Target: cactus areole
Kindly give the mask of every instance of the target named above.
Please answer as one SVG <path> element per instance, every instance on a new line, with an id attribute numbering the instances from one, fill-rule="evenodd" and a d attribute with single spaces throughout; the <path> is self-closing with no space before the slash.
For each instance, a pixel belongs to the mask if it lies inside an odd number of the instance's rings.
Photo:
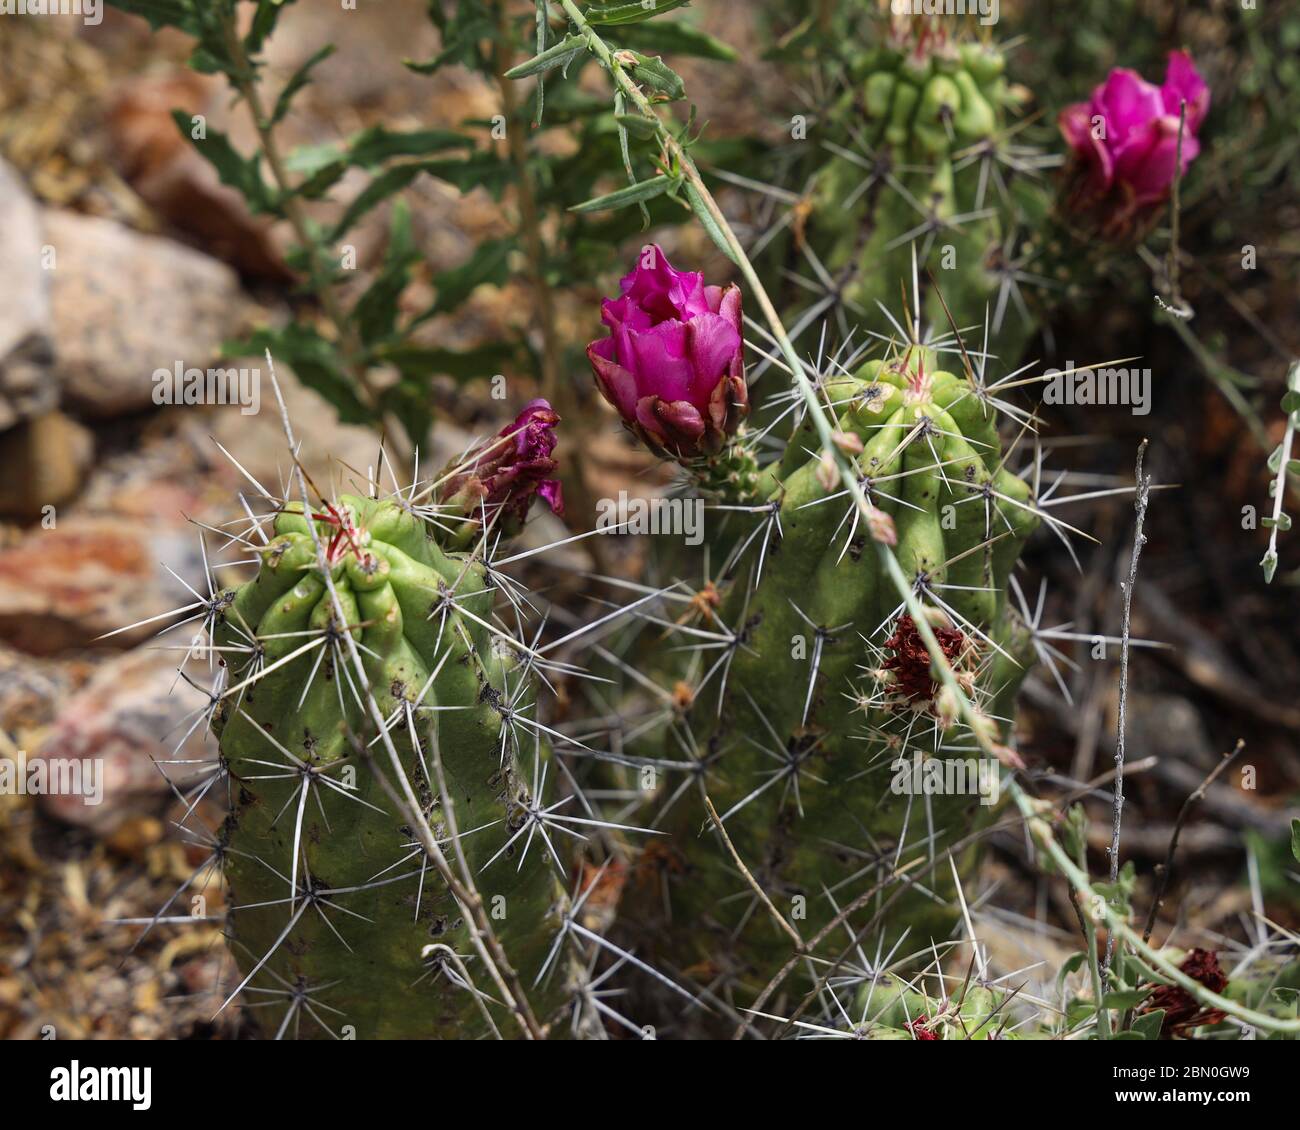
<path id="1" fill-rule="evenodd" d="M 504 719 L 509 709 L 508 676 L 518 657 L 482 624 L 490 618 L 494 595 L 479 561 L 440 549 L 419 517 L 399 503 L 344 496 L 307 514 L 291 503 L 278 516 L 255 578 L 231 593 L 213 634 L 230 676 L 213 724 L 231 780 L 231 807 L 221 847 L 229 884 L 231 941 L 246 995 L 266 1034 L 368 1038 L 476 1037 L 488 1031 L 483 1006 L 465 986 L 457 967 L 473 969 L 476 985 L 486 982 L 464 914 L 381 783 L 380 773 L 398 790 L 396 769 L 373 720 L 346 635 L 351 635 L 390 741 L 437 841 L 451 840 L 444 800 L 450 797 L 461 847 L 504 947 L 527 985 L 543 962 L 558 898 L 551 864 L 539 850 L 520 862 L 506 844 L 526 815 L 528 793 Z M 329 568 L 342 620 L 318 564 L 318 543 Z M 505 1029 L 506 1011 L 490 1001 L 485 1004 Z"/>

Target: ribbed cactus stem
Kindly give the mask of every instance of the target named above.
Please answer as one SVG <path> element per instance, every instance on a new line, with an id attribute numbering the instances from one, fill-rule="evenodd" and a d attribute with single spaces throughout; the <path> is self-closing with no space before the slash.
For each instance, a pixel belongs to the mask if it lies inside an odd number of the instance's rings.
<path id="1" fill-rule="evenodd" d="M 558 921 L 559 892 L 552 862 L 541 849 L 523 856 L 512 839 L 529 818 L 532 797 L 520 761 L 547 756 L 540 742 L 518 750 L 509 717 L 517 701 L 519 654 L 488 628 L 495 598 L 480 562 L 465 554 L 444 552 L 428 535 L 425 523 L 403 504 L 344 495 L 309 514 L 292 502 L 275 519 L 275 536 L 261 551 L 257 577 L 232 592 L 213 633 L 229 668 L 228 688 L 213 724 L 235 793 L 223 836 L 233 949 L 258 1015 L 272 1032 L 292 1013 L 299 1035 L 424 1038 L 478 1036 L 507 1017 L 484 991 L 487 979 L 474 953 L 464 908 L 450 892 L 379 779 L 393 768 L 372 755 L 374 727 L 342 642 L 348 633 L 361 653 L 366 679 L 424 818 L 441 844 L 450 840 L 445 802 L 452 802 L 463 854 L 500 940 L 527 985 L 540 968 Z M 317 562 L 320 543 L 345 623 L 340 621 Z"/>

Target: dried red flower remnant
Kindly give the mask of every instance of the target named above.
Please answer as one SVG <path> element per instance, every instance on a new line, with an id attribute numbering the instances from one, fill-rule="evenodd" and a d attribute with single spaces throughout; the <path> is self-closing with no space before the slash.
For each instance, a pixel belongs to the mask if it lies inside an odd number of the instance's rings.
<path id="1" fill-rule="evenodd" d="M 1195 1027 L 1220 1023 L 1226 1014 L 1216 1009 L 1203 1009 L 1200 1004 L 1188 991 L 1177 985 L 1161 985 L 1153 991 L 1142 1011 L 1146 1013 L 1163 1009 L 1165 1013 L 1161 1034 L 1162 1038 L 1171 1038 L 1184 1035 Z M 1214 993 L 1222 993 L 1229 980 L 1220 967 L 1216 951 L 1193 948 L 1179 966 L 1179 970 Z"/>
<path id="2" fill-rule="evenodd" d="M 938 687 L 931 674 L 931 659 L 925 644 L 911 616 L 905 613 L 896 621 L 894 633 L 883 646 L 894 653 L 882 663 L 883 669 L 895 673 L 897 691 L 910 701 L 932 700 Z M 965 643 L 965 635 L 956 628 L 935 628 L 935 636 L 945 657 L 952 663 L 959 656 Z"/>

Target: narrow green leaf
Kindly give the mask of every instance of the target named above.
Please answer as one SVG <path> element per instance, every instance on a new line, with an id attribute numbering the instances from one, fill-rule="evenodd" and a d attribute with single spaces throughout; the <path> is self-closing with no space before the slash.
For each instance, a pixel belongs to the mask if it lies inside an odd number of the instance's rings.
<path id="1" fill-rule="evenodd" d="M 615 120 L 622 129 L 641 140 L 649 140 L 656 137 L 661 127 L 657 120 L 649 118 L 639 113 L 631 114 L 620 113 L 615 115 Z"/>
<path id="2" fill-rule="evenodd" d="M 204 138 L 192 137 L 193 122 L 192 115 L 183 110 L 173 110 L 172 116 L 182 134 L 215 169 L 221 181 L 240 192 L 253 213 L 275 212 L 272 193 L 262 177 L 260 152 L 247 159 L 239 153 L 224 134 L 208 127 Z"/>
<path id="3" fill-rule="evenodd" d="M 334 44 L 327 44 L 309 58 L 291 77 L 279 95 L 269 123 L 274 126 L 283 120 L 289 112 L 293 98 L 309 82 L 312 69 L 335 52 Z"/>
<path id="4" fill-rule="evenodd" d="M 667 192 L 678 183 L 676 178 L 664 174 L 658 176 L 592 199 L 571 207 L 569 211 L 576 213 L 587 213 L 621 208 L 653 199 Z"/>
<path id="5" fill-rule="evenodd" d="M 1271 583 L 1276 571 L 1279 562 L 1279 558 L 1276 552 L 1270 549 L 1261 560 L 1260 564 L 1264 573 L 1266 583 Z"/>
<path id="6" fill-rule="evenodd" d="M 224 346 L 226 355 L 250 354 L 260 356 L 269 348 L 275 361 L 287 363 L 303 383 L 318 393 L 334 407 L 342 423 L 368 424 L 373 422 L 374 415 L 360 400 L 353 382 L 344 370 L 336 347 L 312 329 L 297 323 L 292 323 L 281 329 L 261 329 L 253 332 L 245 342 Z"/>
<path id="7" fill-rule="evenodd" d="M 1300 819 L 1293 819 L 1291 823 L 1291 850 L 1294 858 L 1300 862 Z"/>
<path id="8" fill-rule="evenodd" d="M 427 450 L 427 440 L 434 418 L 429 381 L 404 378 L 386 389 L 380 397 L 383 410 L 396 416 L 414 444 L 422 450 Z"/>
<path id="9" fill-rule="evenodd" d="M 331 242 L 340 239 L 359 219 L 384 200 L 405 188 L 423 170 L 420 164 L 394 166 L 375 177 L 367 187 L 354 199 L 335 226 L 331 234 Z"/>
<path id="10" fill-rule="evenodd" d="M 348 144 L 347 151 L 351 164 L 361 167 L 374 167 L 395 157 L 421 157 L 455 148 L 473 146 L 471 139 L 454 131 L 442 129 L 407 131 L 391 131 L 382 126 L 373 126 L 356 135 Z"/>
<path id="11" fill-rule="evenodd" d="M 1149 995 L 1149 990 L 1134 989 L 1108 992 L 1104 995 L 1103 1002 L 1106 1008 L 1118 1011 L 1136 1007 Z"/>
<path id="12" fill-rule="evenodd" d="M 690 181 L 684 181 L 684 192 L 693 211 L 715 244 L 734 263 L 739 264 L 722 231 L 709 211 L 701 195 Z"/>
<path id="13" fill-rule="evenodd" d="M 430 313 L 443 313 L 459 307 L 477 287 L 487 284 L 502 286 L 509 280 L 508 256 L 515 243 L 511 238 L 486 241 L 478 245 L 472 255 L 464 264 L 438 273 L 433 279 L 437 294 Z"/>
<path id="14" fill-rule="evenodd" d="M 588 23 L 593 25 L 612 26 L 623 26 L 653 19 L 657 16 L 687 5 L 690 0 L 646 0 L 646 4 L 639 0 L 607 0 L 591 4 L 583 14 Z"/>
<path id="15" fill-rule="evenodd" d="M 586 50 L 586 44 L 582 37 L 577 35 L 569 35 L 557 44 L 507 71 L 504 77 L 508 79 L 520 79 L 566 65 L 578 54 Z"/>
<path id="16" fill-rule="evenodd" d="M 395 329 L 399 298 L 409 282 L 411 267 L 422 258 L 412 243 L 410 211 L 405 202 L 399 199 L 394 203 L 390 220 L 389 240 L 384 262 L 379 272 L 355 306 L 353 313 L 362 342 L 368 346 L 390 336 Z"/>
<path id="17" fill-rule="evenodd" d="M 626 46 L 636 49 L 702 58 L 725 62 L 734 62 L 739 56 L 730 45 L 695 27 L 679 21 L 659 21 L 642 23 L 629 26 L 619 34 L 621 42 Z"/>
<path id="18" fill-rule="evenodd" d="M 417 379 L 439 374 L 448 375 L 462 382 L 477 379 L 487 379 L 511 365 L 519 352 L 513 343 L 499 342 L 462 351 L 409 345 L 402 345 L 383 351 L 378 355 L 385 361 L 394 365 L 406 376 Z"/>
<path id="19" fill-rule="evenodd" d="M 651 101 L 676 101 L 685 97 L 685 85 L 680 76 L 659 57 L 644 55 L 632 50 L 631 55 L 637 60 L 629 69 L 634 80 L 651 91 Z"/>
<path id="20" fill-rule="evenodd" d="M 1166 1011 L 1162 1009 L 1156 1009 L 1133 1018 L 1132 1031 L 1139 1033 L 1144 1040 L 1157 1040 L 1160 1036 Z"/>

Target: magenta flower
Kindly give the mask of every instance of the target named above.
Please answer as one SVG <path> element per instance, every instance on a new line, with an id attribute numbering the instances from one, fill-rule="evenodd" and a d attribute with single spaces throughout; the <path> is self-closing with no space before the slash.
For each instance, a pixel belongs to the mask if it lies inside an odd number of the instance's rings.
<path id="1" fill-rule="evenodd" d="M 439 503 L 445 512 L 473 519 L 481 518 L 485 510 L 489 522 L 498 510 L 507 527 L 517 528 L 524 522 L 534 497 L 539 497 L 557 514 L 563 514 L 561 482 L 548 477 L 559 466 L 552 454 L 557 442 L 555 428 L 560 418 L 545 399 L 536 399 L 528 404 L 513 423 L 502 429 L 495 438 L 480 444 L 450 466 L 453 472 L 438 489 Z"/>
<path id="2" fill-rule="evenodd" d="M 658 245 L 645 248 L 634 271 L 621 279 L 622 296 L 602 302 L 602 319 L 611 336 L 591 343 L 586 351 L 601 391 L 634 433 L 654 450 L 685 459 L 716 452 L 747 416 L 749 408 L 744 372 L 740 288 L 704 285 L 701 273 L 675 271 Z"/>
<path id="3" fill-rule="evenodd" d="M 1075 157 L 1068 206 L 1072 214 L 1096 210 L 1104 234 L 1117 235 L 1131 228 L 1133 219 L 1155 210 L 1166 200 L 1174 178 L 1177 161 L 1180 105 L 1186 101 L 1186 118 L 1182 142 L 1182 174 L 1200 152 L 1197 134 L 1210 105 L 1210 90 L 1185 51 L 1170 52 L 1165 81 L 1158 88 L 1130 69 L 1116 68 L 1093 92 L 1090 101 L 1073 104 L 1063 109 L 1057 122 Z"/>

